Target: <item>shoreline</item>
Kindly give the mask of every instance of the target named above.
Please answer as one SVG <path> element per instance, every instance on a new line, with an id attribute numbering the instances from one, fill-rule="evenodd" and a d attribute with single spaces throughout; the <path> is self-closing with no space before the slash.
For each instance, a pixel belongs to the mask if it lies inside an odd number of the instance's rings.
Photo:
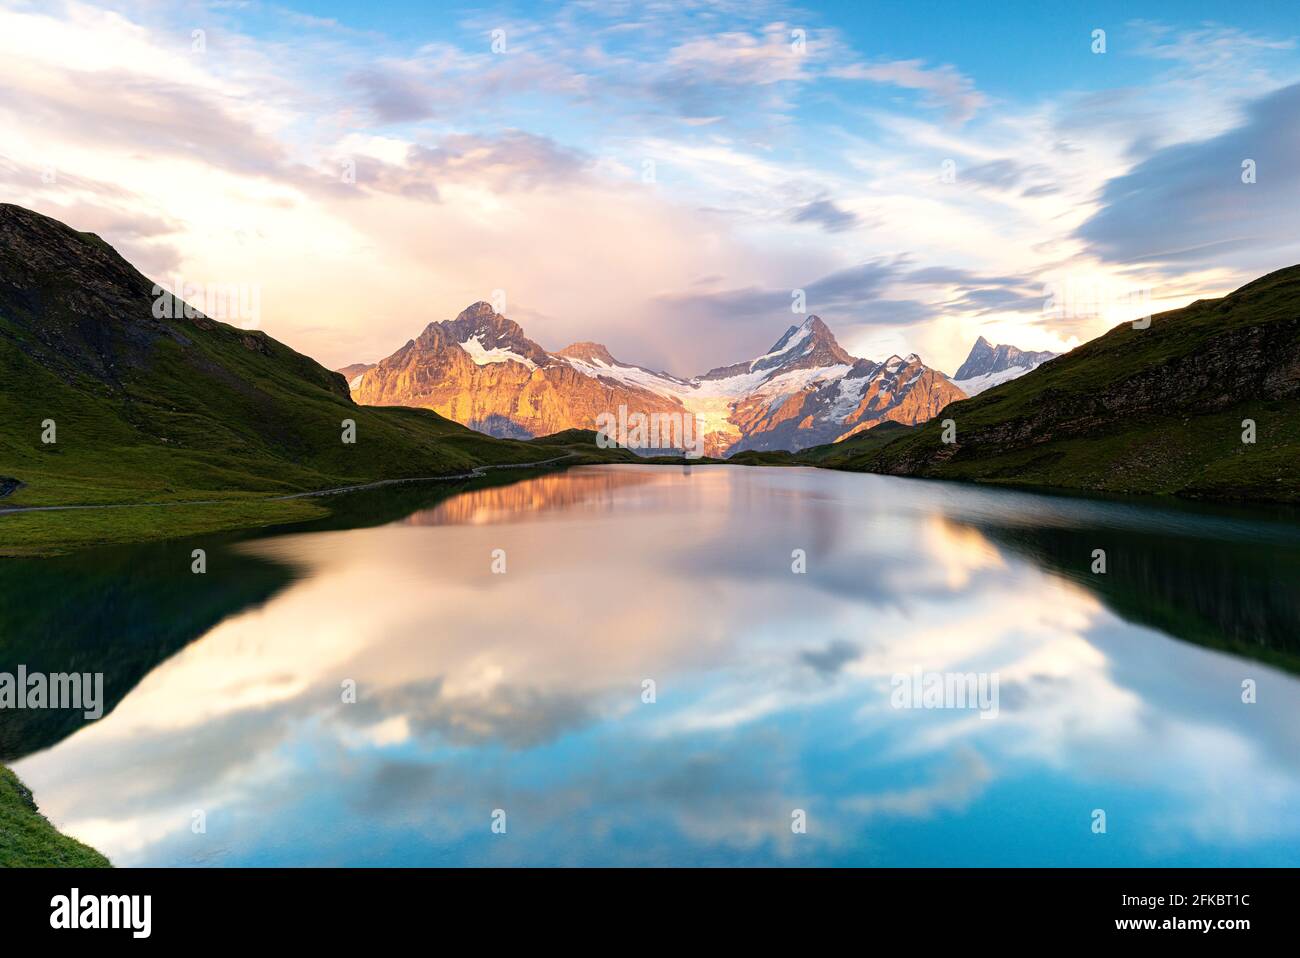
<path id="1" fill-rule="evenodd" d="M 0 764 L 0 868 L 68 867 L 85 868 L 112 868 L 110 860 L 93 848 L 61 832 L 41 813 L 32 793 L 8 766 Z"/>
<path id="2" fill-rule="evenodd" d="M 79 526 L 45 535 L 19 536 L 7 541 L 0 537 L 0 558 L 43 558 L 73 553 L 101 545 L 125 545 L 307 522 L 327 516 L 331 510 L 315 501 L 351 493 L 427 483 L 462 482 L 487 478 L 490 471 L 562 470 L 581 465 L 713 465 L 770 468 L 797 467 L 934 482 L 947 482 L 995 490 L 1028 492 L 1079 498 L 1113 498 L 1144 501 L 1154 506 L 1176 504 L 1229 507 L 1300 509 L 1300 504 L 1291 498 L 1123 491 L 1046 484 L 1029 480 L 899 474 L 881 470 L 856 468 L 846 463 L 801 459 L 799 453 L 742 453 L 731 459 L 708 457 L 691 460 L 660 456 L 644 456 L 619 448 L 620 456 L 608 456 L 572 448 L 565 455 L 519 463 L 484 464 L 456 474 L 392 478 L 279 495 L 197 500 L 0 507 L 0 532 L 25 519 L 37 523 L 45 516 L 66 527 L 75 518 Z M 180 508 L 196 510 L 185 524 L 143 521 L 134 527 L 123 515 L 150 516 L 154 509 L 162 513 Z M 87 514 L 96 517 L 86 527 Z"/>

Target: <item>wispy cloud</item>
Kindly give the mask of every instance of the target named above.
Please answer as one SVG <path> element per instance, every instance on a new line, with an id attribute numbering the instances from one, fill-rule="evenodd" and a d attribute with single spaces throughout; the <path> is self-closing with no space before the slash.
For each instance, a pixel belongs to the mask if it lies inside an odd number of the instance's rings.
<path id="1" fill-rule="evenodd" d="M 856 214 L 837 205 L 832 199 L 819 199 L 792 210 L 789 215 L 792 222 L 817 224 L 830 233 L 841 232 L 852 228 L 859 224 L 859 218 Z"/>
<path id="2" fill-rule="evenodd" d="M 1294 229 L 1294 211 L 1300 208 L 1300 170 L 1293 159 L 1300 154 L 1300 83 L 1261 97 L 1247 107 L 1243 124 L 1213 138 L 1165 147 L 1123 175 L 1109 180 L 1101 191 L 1099 210 L 1079 227 L 1078 235 L 1100 257 L 1122 263 L 1191 264 L 1270 262 L 1284 266 L 1300 256 L 1300 240 Z"/>
<path id="3" fill-rule="evenodd" d="M 830 75 L 842 79 L 865 80 L 922 92 L 929 104 L 941 107 L 952 122 L 960 124 L 969 120 L 982 108 L 988 105 L 989 99 L 975 88 L 974 82 L 950 65 L 929 68 L 922 60 L 912 59 L 868 64 L 858 63 L 831 70 Z"/>
<path id="4" fill-rule="evenodd" d="M 1039 276 L 1094 273 L 1187 291 L 1220 291 L 1297 256 L 1281 214 L 1296 207 L 1294 93 L 1300 70 L 1293 30 L 1214 24 L 1123 23 L 1112 28 L 1112 52 L 1047 75 L 1024 66 L 1013 85 L 995 57 L 926 52 L 918 29 L 920 49 L 890 50 L 882 36 L 829 12 L 769 2 L 688 5 L 572 3 L 508 16 L 488 8 L 387 30 L 381 9 L 354 23 L 304 17 L 276 7 L 139 5 L 124 13 L 73 0 L 60 5 L 0 7 L 0 177 L 10 198 L 102 234 L 149 272 L 178 270 L 264 286 L 264 329 L 332 365 L 382 356 L 424 325 L 504 288 L 510 309 L 544 345 L 602 339 L 617 353 L 683 372 L 722 365 L 762 350 L 790 323 L 791 290 L 800 288 L 850 348 L 921 352 L 951 369 L 980 332 L 1031 349 L 1058 349 L 1105 328 L 1099 317 L 1054 325 L 1041 316 Z M 1259 182 L 1240 184 L 1240 163 L 1254 158 Z M 195 27 L 205 30 L 205 49 L 191 47 Z"/>

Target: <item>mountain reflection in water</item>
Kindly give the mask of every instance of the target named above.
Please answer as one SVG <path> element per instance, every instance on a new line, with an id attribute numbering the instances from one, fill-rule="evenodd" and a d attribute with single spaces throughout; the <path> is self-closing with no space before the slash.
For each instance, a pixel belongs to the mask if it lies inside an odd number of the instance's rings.
<path id="1" fill-rule="evenodd" d="M 111 564 L 84 558 L 0 567 L 7 619 L 2 664 L 39 653 L 41 639 L 63 631 L 61 653 L 95 664 L 125 661 L 112 714 L 90 726 L 31 726 L 0 738 L 53 821 L 123 864 L 1288 864 L 1300 850 L 1300 683 L 1296 679 L 1300 535 L 1290 514 L 1081 499 L 803 469 L 589 467 L 432 501 L 426 492 L 351 503 L 333 523 L 225 543 L 200 590 L 172 570 L 191 543 L 119 551 Z M 892 709 L 891 677 L 916 670 L 997 674 L 999 715 L 985 721 L 968 709 Z M 1089 573 L 1093 549 L 1108 550 L 1107 576 Z M 1107 810 L 1108 834 L 1091 833 L 1094 808 Z M 493 809 L 508 812 L 507 834 L 491 833 Z M 807 812 L 807 834 L 790 831 L 793 810 Z M 193 810 L 206 811 L 207 833 L 191 832 Z M 1242 703 L 1242 681 L 1256 683 L 1257 702 Z M 495 550 L 505 550 L 507 572 L 492 573 Z M 67 593 L 77 596 L 76 612 L 54 608 Z M 806 554 L 806 573 L 791 572 L 797 549 Z M 160 635 L 151 665 L 144 636 Z"/>

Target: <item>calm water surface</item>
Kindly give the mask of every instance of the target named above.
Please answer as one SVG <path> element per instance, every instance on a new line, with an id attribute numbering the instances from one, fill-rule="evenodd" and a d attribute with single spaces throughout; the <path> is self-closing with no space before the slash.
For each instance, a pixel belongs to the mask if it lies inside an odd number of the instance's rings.
<path id="1" fill-rule="evenodd" d="M 356 497 L 363 528 L 320 528 L 211 544 L 207 576 L 189 574 L 191 541 L 0 566 L 1 667 L 104 669 L 114 709 L 96 724 L 29 714 L 0 734 L 4 755 L 56 824 L 125 865 L 787 864 L 950 865 L 1300 864 L 1300 525 L 1276 513 L 1155 506 L 799 469 L 589 467 L 441 499 L 426 491 Z M 996 674 L 999 710 L 891 708 L 891 677 L 914 670 Z M 1093 549 L 1107 550 L 1107 574 L 1092 574 Z M 793 810 L 806 812 L 807 834 L 791 832 Z M 793 550 L 805 551 L 807 573 L 792 573 Z M 1106 834 L 1092 832 L 1094 809 L 1106 811 Z M 1242 703 L 1242 681 L 1254 680 L 1257 702 Z M 496 549 L 505 550 L 506 574 L 492 573 Z M 506 834 L 491 831 L 496 809 L 505 811 Z M 356 704 L 342 702 L 347 681 L 356 682 Z M 193 832 L 196 809 L 206 816 L 206 833 Z"/>

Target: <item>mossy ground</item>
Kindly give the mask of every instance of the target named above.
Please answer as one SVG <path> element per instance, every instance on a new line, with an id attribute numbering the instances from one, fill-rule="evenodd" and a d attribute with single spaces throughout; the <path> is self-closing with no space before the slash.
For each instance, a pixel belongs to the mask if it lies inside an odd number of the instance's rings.
<path id="1" fill-rule="evenodd" d="M 0 509 L 12 506 L 112 503 L 113 507 L 0 513 L 0 557 L 57 555 L 99 545 L 134 543 L 317 520 L 329 516 L 337 504 L 334 496 L 282 499 L 275 496 L 389 479 L 430 478 L 420 470 L 387 469 L 376 475 L 297 474 L 291 485 L 258 474 L 226 472 L 221 476 L 235 485 L 225 489 L 186 486 L 159 476 L 159 464 L 132 472 L 111 456 L 97 469 L 93 482 L 68 481 L 62 476 L 41 477 L 0 502 Z M 499 440 L 472 432 L 430 414 L 429 428 L 442 431 L 460 474 L 482 465 L 521 464 L 520 477 L 540 470 L 603 463 L 681 463 L 668 457 L 646 459 L 626 449 L 600 449 L 594 445 L 594 434 L 576 430 L 527 442 Z M 501 478 L 513 471 L 493 469 L 490 475 Z M 395 409 L 382 411 L 399 413 L 423 411 Z M 443 463 L 439 472 L 452 474 Z"/>
<path id="2" fill-rule="evenodd" d="M 58 832 L 38 810 L 30 793 L 9 768 L 0 765 L 0 868 L 41 867 L 95 868 L 110 867 L 109 860 L 93 849 Z"/>
<path id="3" fill-rule="evenodd" d="M 1147 330 L 1126 323 L 1019 378 L 947 407 L 934 419 L 881 446 L 827 451 L 819 464 L 837 468 L 1010 485 L 1245 501 L 1300 502 L 1300 404 L 1295 397 L 1293 364 L 1300 338 L 1300 266 L 1268 275 L 1222 299 L 1208 300 L 1156 316 Z M 956 444 L 944 444 L 942 433 L 947 419 L 956 423 Z M 1255 442 L 1243 442 L 1243 421 L 1255 422 Z"/>

